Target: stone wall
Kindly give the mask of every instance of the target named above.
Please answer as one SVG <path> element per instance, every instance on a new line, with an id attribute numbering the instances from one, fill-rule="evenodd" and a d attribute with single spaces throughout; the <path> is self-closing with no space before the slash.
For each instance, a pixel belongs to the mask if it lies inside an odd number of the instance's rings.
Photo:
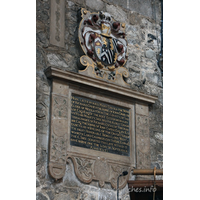
<path id="1" fill-rule="evenodd" d="M 128 49 L 129 57 L 125 66 L 130 73 L 130 77 L 126 81 L 131 84 L 131 88 L 144 93 L 158 96 L 156 103 L 149 108 L 150 138 L 151 167 L 163 168 L 162 162 L 163 148 L 163 139 L 162 126 L 163 88 L 161 71 L 157 64 L 157 58 L 160 51 L 160 45 L 161 41 L 160 32 L 161 27 L 160 25 L 161 9 L 159 0 L 122 0 L 65 0 L 65 48 L 58 47 L 50 44 L 50 0 L 37 0 L 36 15 L 37 23 L 36 32 L 36 61 L 37 65 L 36 76 L 37 80 L 36 93 L 37 97 L 36 114 L 36 131 L 37 143 L 36 152 L 36 174 L 37 200 L 69 199 L 86 199 L 101 200 L 116 199 L 116 191 L 111 188 L 110 184 L 106 184 L 104 188 L 99 188 L 98 183 L 94 181 L 89 185 L 81 183 L 76 177 L 73 170 L 73 164 L 71 161 L 67 164 L 65 176 L 62 181 L 55 182 L 49 175 L 48 170 L 48 149 L 50 94 L 51 82 L 45 77 L 44 70 L 49 66 L 54 66 L 64 70 L 78 72 L 77 61 L 81 55 L 78 49 L 78 40 L 77 36 L 78 22 L 77 11 L 83 7 L 90 11 L 105 11 L 110 13 L 115 20 L 126 21 L 126 29 L 128 44 Z M 120 191 L 120 197 L 124 200 L 129 198 L 127 186 Z M 130 179 L 136 178 L 131 175 Z"/>

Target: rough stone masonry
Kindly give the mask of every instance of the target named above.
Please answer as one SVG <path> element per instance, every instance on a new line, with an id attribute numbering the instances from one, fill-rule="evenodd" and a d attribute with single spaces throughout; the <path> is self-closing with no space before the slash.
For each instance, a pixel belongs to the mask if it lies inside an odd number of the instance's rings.
<path id="1" fill-rule="evenodd" d="M 64 39 L 64 46 L 60 47 L 50 44 L 50 0 L 37 0 L 36 15 L 36 61 L 37 65 L 36 76 L 37 80 L 36 91 L 36 122 L 36 137 L 37 141 L 36 152 L 36 185 L 37 189 L 36 200 L 62 200 L 66 199 L 71 200 L 73 199 L 78 200 L 82 199 L 95 200 L 112 200 L 116 199 L 116 191 L 111 188 L 110 184 L 106 184 L 103 188 L 99 188 L 97 182 L 93 181 L 89 184 L 83 184 L 77 178 L 74 172 L 73 164 L 70 160 L 66 168 L 66 172 L 63 180 L 57 182 L 49 176 L 48 167 L 49 120 L 50 100 L 50 81 L 45 77 L 44 70 L 49 66 L 54 66 L 63 70 L 69 71 L 78 72 L 77 61 L 80 57 L 77 46 L 78 40 L 77 36 L 78 26 L 78 20 L 77 13 L 80 8 L 85 8 L 92 12 L 101 10 L 110 13 L 115 20 L 126 21 L 126 31 L 128 43 L 128 51 L 129 57 L 127 62 L 124 67 L 128 69 L 130 77 L 126 79 L 126 82 L 131 84 L 132 89 L 148 94 L 158 96 L 158 100 L 149 109 L 150 139 L 150 152 L 151 168 L 163 168 L 163 88 L 161 71 L 157 64 L 157 58 L 160 52 L 161 44 L 160 30 L 161 26 L 160 22 L 161 16 L 161 6 L 159 0 L 122 0 L 64 0 L 65 6 L 64 10 L 65 14 Z M 121 200 L 130 199 L 127 186 L 119 192 Z M 130 179 L 136 179 L 132 175 Z"/>

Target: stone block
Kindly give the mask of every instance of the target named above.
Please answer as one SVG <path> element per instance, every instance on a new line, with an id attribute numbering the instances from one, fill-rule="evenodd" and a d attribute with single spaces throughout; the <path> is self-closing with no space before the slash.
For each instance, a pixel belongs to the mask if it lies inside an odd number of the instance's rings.
<path id="1" fill-rule="evenodd" d="M 73 200 L 82 199 L 80 198 L 79 197 L 79 193 L 78 189 L 68 189 L 64 192 L 59 193 L 56 195 L 55 196 L 54 200 Z"/>
<path id="2" fill-rule="evenodd" d="M 121 9 L 121 8 L 117 6 L 118 7 L 111 5 L 106 5 L 106 11 L 110 13 L 113 18 L 118 21 L 127 23 L 128 19 L 127 13 Z"/>
<path id="3" fill-rule="evenodd" d="M 138 0 L 133 0 L 129 1 L 129 9 L 136 12 L 140 13 L 145 16 L 148 17 L 152 18 L 152 8 L 151 1 L 147 0 L 142 0 L 144 1 Z"/>
<path id="4" fill-rule="evenodd" d="M 40 78 L 40 74 L 37 74 L 36 79 L 36 87 L 37 95 L 38 95 L 37 98 L 37 102 L 38 100 L 42 100 L 46 101 L 44 102 L 47 106 L 49 103 L 49 96 L 48 96 L 50 92 L 50 88 L 48 84 L 47 80 L 46 80 L 41 77 Z M 40 95 L 40 98 L 38 98 L 39 97 Z"/>
<path id="5" fill-rule="evenodd" d="M 48 47 L 48 43 L 49 43 L 45 33 L 43 32 L 38 32 L 36 36 L 37 38 L 44 48 L 47 48 Z"/>
<path id="6" fill-rule="evenodd" d="M 148 106 L 146 105 L 144 105 L 136 104 L 136 113 L 142 115 L 148 116 L 149 114 L 148 110 Z"/>
<path id="7" fill-rule="evenodd" d="M 53 94 L 64 95 L 62 96 L 67 96 L 69 88 L 68 86 L 60 82 L 53 81 L 55 82 L 53 82 L 52 92 Z"/>
<path id="8" fill-rule="evenodd" d="M 75 4 L 84 5 L 85 5 L 85 0 L 72 0 Z M 69 4 L 69 3 L 68 2 L 68 4 Z"/>
<path id="9" fill-rule="evenodd" d="M 150 59 L 152 59 L 156 57 L 156 53 L 152 50 L 150 49 L 145 52 L 145 56 Z"/>
<path id="10" fill-rule="evenodd" d="M 138 13 L 134 12 L 130 12 L 128 15 L 129 21 L 130 24 L 135 25 L 140 25 L 141 24 L 141 20 L 142 16 Z"/>
<path id="11" fill-rule="evenodd" d="M 51 66 L 55 66 L 60 67 L 67 68 L 68 66 L 65 60 L 59 55 L 58 55 L 51 53 L 52 54 L 47 54 L 47 58 L 49 63 Z"/>
<path id="12" fill-rule="evenodd" d="M 49 20 L 49 15 L 47 10 L 41 10 L 40 12 L 38 11 L 36 16 L 37 18 L 37 20 L 45 21 Z"/>
<path id="13" fill-rule="evenodd" d="M 163 161 L 163 154 L 160 154 L 157 156 L 158 160 L 159 161 Z"/>
<path id="14" fill-rule="evenodd" d="M 41 193 L 40 192 L 36 194 L 36 200 L 48 200 L 48 198 Z"/>
<path id="15" fill-rule="evenodd" d="M 39 187 L 40 185 L 39 181 L 36 179 L 36 187 Z"/>
<path id="16" fill-rule="evenodd" d="M 36 120 L 36 131 L 39 132 L 43 134 L 47 134 L 48 128 L 48 124 L 46 120 Z"/>
<path id="17" fill-rule="evenodd" d="M 50 200 L 54 200 L 55 196 L 53 192 L 51 191 L 47 191 L 47 193 L 49 197 Z"/>
<path id="18" fill-rule="evenodd" d="M 93 10 L 100 10 L 98 11 L 104 10 L 105 4 L 103 1 L 99 0 L 86 0 L 86 6 L 87 6 Z"/>
<path id="19" fill-rule="evenodd" d="M 39 65 L 41 65 L 44 69 L 46 67 L 45 56 L 45 54 L 43 50 L 41 50 L 43 49 L 37 46 L 36 49 L 36 64 Z"/>
<path id="20" fill-rule="evenodd" d="M 130 2 L 127 0 L 122 0 L 124 1 L 120 0 L 107 0 L 107 2 L 111 4 L 121 6 L 119 7 L 127 8 L 127 2 Z"/>
<path id="21" fill-rule="evenodd" d="M 114 191 L 100 190 L 98 199 L 109 199 L 116 200 L 116 192 Z"/>
<path id="22" fill-rule="evenodd" d="M 39 144 L 41 148 L 47 150 L 48 146 L 48 140 L 46 135 L 42 134 L 38 134 L 40 133 L 36 134 L 36 140 L 37 144 Z"/>
<path id="23" fill-rule="evenodd" d="M 155 84 L 158 84 L 158 75 L 154 73 L 148 73 L 146 74 L 147 80 L 148 80 Z"/>
<path id="24" fill-rule="evenodd" d="M 130 25 L 127 24 L 126 27 L 126 36 L 128 43 L 128 45 L 133 45 L 138 44 L 140 45 L 141 40 L 139 34 L 138 27 Z"/>
<path id="25" fill-rule="evenodd" d="M 44 32 L 45 30 L 45 25 L 42 21 L 38 20 L 36 22 L 36 30 L 37 32 L 42 31 Z"/>
<path id="26" fill-rule="evenodd" d="M 156 133 L 155 136 L 156 139 L 163 141 L 163 134 L 159 133 Z"/>

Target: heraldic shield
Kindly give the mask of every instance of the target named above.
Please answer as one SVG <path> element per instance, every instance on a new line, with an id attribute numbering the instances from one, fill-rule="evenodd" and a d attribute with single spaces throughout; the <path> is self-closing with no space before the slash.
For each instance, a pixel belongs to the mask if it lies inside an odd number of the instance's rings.
<path id="1" fill-rule="evenodd" d="M 128 57 L 127 52 L 127 41 L 125 35 L 125 23 L 121 23 L 113 20 L 110 14 L 106 12 L 91 13 L 83 8 L 81 10 L 81 14 L 82 19 L 79 25 L 78 35 L 81 48 L 86 55 L 80 58 L 80 73 L 97 77 L 97 78 L 101 78 L 113 81 L 117 80 L 116 79 L 116 74 L 120 74 L 122 81 L 124 81 L 124 77 L 128 77 L 129 73 L 124 66 L 126 62 Z M 91 66 L 91 70 L 83 68 L 86 66 L 87 67 Z M 123 84 L 126 85 L 126 83 Z"/>
<path id="2" fill-rule="evenodd" d="M 105 65 L 112 65 L 116 62 L 117 56 L 117 49 L 116 44 L 117 46 L 117 40 L 112 38 L 110 38 L 103 36 L 99 35 L 99 37 L 98 35 L 94 41 L 95 51 L 95 52 L 99 60 Z"/>

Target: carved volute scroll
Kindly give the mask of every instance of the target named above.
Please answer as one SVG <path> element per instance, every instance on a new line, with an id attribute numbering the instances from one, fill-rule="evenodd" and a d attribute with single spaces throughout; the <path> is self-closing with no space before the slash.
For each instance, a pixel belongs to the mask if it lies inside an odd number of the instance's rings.
<path id="1" fill-rule="evenodd" d="M 82 56 L 80 59 L 79 73 L 96 78 L 100 79 L 120 85 L 125 87 L 129 86 L 124 80 L 125 77 L 126 79 L 129 75 L 128 70 L 124 66 L 126 62 L 128 57 L 127 52 L 127 43 L 125 31 L 125 23 L 116 21 L 112 18 L 110 14 L 102 11 L 97 13 L 92 13 L 82 8 L 81 14 L 82 19 L 80 23 L 78 33 L 80 45 L 83 51 L 86 55 Z"/>

